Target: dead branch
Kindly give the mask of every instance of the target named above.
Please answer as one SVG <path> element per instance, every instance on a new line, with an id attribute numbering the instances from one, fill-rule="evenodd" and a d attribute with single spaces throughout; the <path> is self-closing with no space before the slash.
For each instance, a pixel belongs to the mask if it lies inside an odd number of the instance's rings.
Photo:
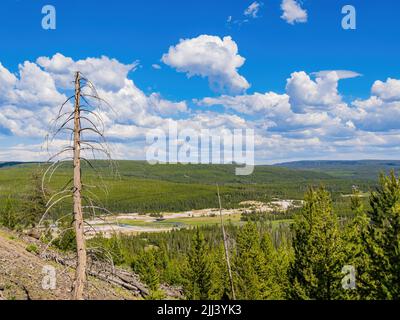
<path id="1" fill-rule="evenodd" d="M 225 257 L 231 286 L 232 297 L 234 301 L 236 298 L 232 273 L 230 262 L 229 252 L 229 248 L 227 242 L 227 237 L 224 225 L 222 211 L 222 206 L 219 188 L 219 186 L 217 183 L 217 191 L 219 204 L 220 214 L 221 227 L 223 236 L 224 249 L 225 253 Z"/>

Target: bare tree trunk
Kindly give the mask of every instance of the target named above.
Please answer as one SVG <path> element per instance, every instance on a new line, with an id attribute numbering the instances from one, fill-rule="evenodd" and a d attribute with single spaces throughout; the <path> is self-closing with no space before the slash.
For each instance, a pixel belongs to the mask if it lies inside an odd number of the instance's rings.
<path id="1" fill-rule="evenodd" d="M 224 227 L 222 211 L 222 206 L 219 188 L 219 186 L 217 183 L 217 190 L 219 203 L 220 211 L 220 216 L 223 238 L 225 253 L 226 262 L 230 281 L 231 286 L 232 298 L 234 300 L 236 300 L 234 285 L 231 268 L 230 262 L 229 251 L 226 232 Z"/>
<path id="2" fill-rule="evenodd" d="M 82 203 L 81 190 L 82 192 L 80 153 L 81 155 L 81 133 L 80 110 L 80 97 L 81 93 L 80 80 L 80 73 L 77 71 L 75 79 L 75 94 L 74 117 L 74 143 L 73 147 L 74 153 L 74 181 L 73 196 L 74 218 L 74 223 L 76 235 L 77 255 L 77 262 L 73 296 L 75 300 L 83 300 L 83 292 L 86 281 L 86 277 L 87 257 L 85 240 L 84 235 L 84 224 L 82 208 Z"/>

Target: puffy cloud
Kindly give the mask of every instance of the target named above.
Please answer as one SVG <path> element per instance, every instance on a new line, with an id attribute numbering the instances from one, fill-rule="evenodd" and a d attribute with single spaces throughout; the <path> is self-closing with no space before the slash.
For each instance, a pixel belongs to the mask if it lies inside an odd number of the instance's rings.
<path id="1" fill-rule="evenodd" d="M 281 8 L 283 11 L 283 15 L 280 17 L 290 24 L 301 23 L 306 23 L 308 19 L 308 15 L 306 10 L 302 9 L 299 3 L 295 0 L 283 0 L 281 4 Z"/>
<path id="2" fill-rule="evenodd" d="M 377 132 L 382 132 L 391 130 L 396 129 L 400 129 L 400 124 L 397 119 L 400 117 L 400 101 L 385 101 L 375 96 L 373 96 L 366 100 L 357 100 L 352 103 L 357 109 L 357 115 L 353 119 L 355 124 L 361 129 L 366 131 Z"/>
<path id="3" fill-rule="evenodd" d="M 152 93 L 149 97 L 149 103 L 155 113 L 165 116 L 168 116 L 180 113 L 183 113 L 188 111 L 188 109 L 187 105 L 185 101 L 177 102 L 173 102 L 161 98 L 160 94 L 156 93 Z"/>
<path id="4" fill-rule="evenodd" d="M 195 128 L 198 130 L 205 129 L 214 129 L 214 132 L 219 132 L 226 129 L 241 129 L 253 127 L 250 123 L 246 122 L 246 120 L 241 117 L 237 115 L 221 114 L 221 113 L 206 111 L 208 112 L 201 112 L 194 115 L 190 118 L 179 122 L 184 126 Z"/>
<path id="5" fill-rule="evenodd" d="M 53 120 L 61 105 L 67 98 L 63 91 L 73 82 L 73 71 L 78 70 L 85 70 L 87 78 L 92 81 L 96 87 L 100 96 L 106 100 L 113 108 L 99 109 L 104 122 L 106 131 L 110 130 L 112 139 L 126 138 L 129 133 L 133 132 L 136 126 L 142 130 L 141 135 L 144 136 L 143 128 L 149 128 L 159 125 L 165 117 L 188 112 L 186 101 L 175 102 L 166 100 L 158 93 L 153 93 L 148 96 L 135 85 L 133 81 L 126 78 L 132 65 L 124 65 L 115 60 L 106 57 L 85 59 L 76 62 L 71 58 L 56 54 L 53 58 L 41 57 L 37 59 L 37 64 L 27 61 L 20 65 L 18 77 L 12 74 L 0 64 L 0 88 L 1 92 L 0 105 L 0 133 L 24 138 L 44 138 L 49 127 L 49 123 Z M 116 131 L 123 128 L 122 135 L 118 135 Z M 97 65 L 100 70 L 95 70 Z M 105 76 L 101 75 L 103 71 Z"/>
<path id="6" fill-rule="evenodd" d="M 39 137 L 37 136 L 45 137 L 48 124 L 54 116 L 54 114 L 51 114 L 47 108 L 43 108 L 41 111 L 39 117 L 37 112 L 13 106 L 6 106 L 4 107 L 0 107 L 0 131 L 1 133 L 1 128 L 5 129 L 12 135 L 20 137 Z"/>
<path id="7" fill-rule="evenodd" d="M 42 151 L 43 145 L 34 143 L 32 144 L 19 143 L 19 144 L 14 145 L 7 148 L 0 148 L 0 161 L 42 161 L 47 158 L 46 153 Z M 0 145 L 2 142 L 0 139 Z M 0 117 L 1 119 L 1 114 Z"/>
<path id="8" fill-rule="evenodd" d="M 50 75 L 39 68 L 36 64 L 26 61 L 25 63 L 19 66 L 19 79 L 15 82 L 13 90 L 10 91 L 8 102 L 17 105 L 22 105 L 30 109 L 33 109 L 42 106 L 47 106 L 61 103 L 66 97 L 57 90 L 54 79 Z"/>
<path id="9" fill-rule="evenodd" d="M 261 130 L 267 131 L 266 136 L 272 132 L 280 132 L 295 139 L 300 139 L 321 136 L 319 137 L 331 135 L 331 138 L 350 134 L 354 128 L 348 123 L 346 117 L 342 118 L 331 112 L 317 110 L 312 112 L 302 113 L 294 113 L 289 102 L 289 96 L 286 94 L 281 95 L 271 92 L 264 94 L 256 93 L 252 95 L 237 96 L 235 97 L 224 96 L 217 98 L 206 98 L 198 102 L 199 105 L 207 106 L 222 105 L 226 108 L 234 111 L 253 116 L 256 115 L 256 120 L 252 122 Z"/>
<path id="10" fill-rule="evenodd" d="M 258 13 L 260 9 L 261 4 L 259 2 L 255 1 L 249 5 L 244 12 L 244 15 L 247 16 L 254 18 L 257 18 L 258 14 Z"/>
<path id="11" fill-rule="evenodd" d="M 4 95 L 9 92 L 9 91 L 15 84 L 17 80 L 16 77 L 5 68 L 4 68 L 2 64 L 0 62 L 0 102 L 2 98 L 3 99 L 4 99 Z"/>
<path id="12" fill-rule="evenodd" d="M 366 100 L 356 100 L 350 104 L 343 102 L 338 91 L 338 83 L 340 79 L 348 78 L 350 74 L 331 71 L 320 73 L 314 81 L 306 72 L 293 73 L 288 80 L 287 90 L 285 94 L 278 94 L 274 92 L 246 94 L 233 96 L 225 95 L 218 97 L 208 97 L 195 102 L 199 105 L 205 107 L 220 105 L 235 114 L 206 111 L 200 111 L 179 122 L 180 125 L 197 129 L 208 128 L 215 130 L 252 127 L 256 133 L 256 158 L 258 162 L 275 162 L 300 159 L 329 159 L 333 157 L 343 159 L 366 158 L 394 158 L 399 156 L 400 126 L 396 120 L 400 115 L 400 102 L 394 101 L 386 101 L 376 96 L 372 96 Z"/>
<path id="13" fill-rule="evenodd" d="M 371 90 L 372 96 L 365 100 L 355 100 L 352 104 L 356 109 L 358 113 L 353 122 L 362 130 L 373 132 L 386 132 L 392 130 L 400 130 L 400 124 L 397 119 L 400 117 L 400 80 L 390 78 L 385 82 L 379 80 L 374 82 Z"/>
<path id="14" fill-rule="evenodd" d="M 317 77 L 315 81 L 311 79 L 309 75 L 304 72 L 296 72 L 292 73 L 291 77 L 287 82 L 286 88 L 287 92 L 290 97 L 290 102 L 294 112 L 306 112 L 315 109 L 324 109 L 332 107 L 341 102 L 341 97 L 338 92 L 338 82 L 340 78 L 336 72 L 332 71 L 323 75 L 323 77 Z"/>
<path id="15" fill-rule="evenodd" d="M 118 85 L 112 86 L 96 72 L 91 71 L 100 96 L 114 107 L 99 110 L 104 121 L 107 136 L 112 142 L 114 158 L 144 159 L 146 133 L 157 127 L 168 133 L 168 125 L 172 122 L 177 124 L 179 129 L 190 128 L 195 130 L 208 129 L 215 135 L 228 130 L 250 128 L 255 130 L 256 157 L 258 162 L 275 162 L 298 159 L 361 158 L 382 158 L 399 156 L 400 126 L 397 120 L 400 116 L 400 99 L 397 95 L 399 80 L 376 81 L 371 89 L 372 95 L 367 99 L 354 101 L 348 104 L 343 101 L 338 91 L 338 80 L 357 76 L 354 72 L 340 70 L 318 72 L 313 76 L 303 72 L 293 72 L 287 81 L 285 93 L 280 94 L 273 92 L 231 95 L 225 94 L 215 97 L 208 97 L 194 101 L 204 109 L 192 108 L 184 101 L 169 101 L 157 93 L 145 94 L 128 76 L 129 68 L 115 60 L 103 57 L 90 61 L 90 65 L 104 65 L 115 78 Z M 75 66 L 79 63 L 70 58 L 59 55 L 52 58 L 39 58 L 37 63 L 25 62 L 20 65 L 18 73 L 13 74 L 0 64 L 0 160 L 42 160 L 48 157 L 40 155 L 41 141 L 47 131 L 48 124 L 54 117 L 61 102 L 66 99 L 65 91 L 68 75 L 72 76 L 71 65 Z M 1 140 L 12 136 L 12 140 L 22 142 L 10 147 L 5 147 Z M 224 106 L 225 111 L 206 109 L 216 105 Z M 95 57 L 79 61 L 89 61 Z M 58 147 L 64 141 L 58 141 Z"/>
<path id="16" fill-rule="evenodd" d="M 170 101 L 163 99 L 159 93 L 153 93 L 148 96 L 134 84 L 133 80 L 125 79 L 125 83 L 123 87 L 116 92 L 99 89 L 98 90 L 99 95 L 109 103 L 114 109 L 107 108 L 104 115 L 109 123 L 114 122 L 127 125 L 135 125 L 147 127 L 157 127 L 162 120 L 162 117 L 175 115 L 180 113 L 184 113 L 188 111 L 186 102 L 183 101 L 177 102 Z"/>
<path id="17" fill-rule="evenodd" d="M 66 57 L 59 53 L 58 53 L 51 57 L 41 57 L 37 59 L 37 64 L 50 74 L 61 88 L 71 88 L 72 84 L 73 74 L 79 70 L 84 76 L 92 81 L 96 85 L 108 90 L 117 90 L 124 86 L 128 73 L 136 68 L 139 62 L 135 62 L 126 65 L 121 63 L 115 59 L 111 59 L 105 56 L 98 58 L 89 58 L 82 60 L 74 61 L 71 57 Z"/>
<path id="18" fill-rule="evenodd" d="M 357 126 L 351 120 L 357 112 L 342 103 L 336 89 L 338 78 L 334 73 L 329 75 L 325 78 L 320 78 L 314 81 L 304 72 L 291 74 L 286 94 L 279 94 L 272 92 L 263 94 L 257 93 L 239 96 L 223 96 L 215 98 L 205 98 L 197 102 L 200 105 L 205 106 L 222 105 L 226 108 L 243 114 L 257 117 L 253 124 L 257 126 L 264 136 L 278 133 L 286 139 L 300 140 L 317 138 L 321 144 L 338 139 L 346 139 L 353 136 Z M 300 106 L 301 113 L 298 112 Z"/>
<path id="19" fill-rule="evenodd" d="M 257 133 L 257 159 L 266 159 L 273 163 L 282 160 L 309 159 L 328 159 L 333 157 L 343 159 L 366 158 L 397 158 L 400 150 L 397 144 L 400 138 L 400 125 L 397 120 L 400 116 L 400 102 L 395 94 L 397 81 L 375 82 L 372 91 L 373 95 L 365 100 L 356 100 L 349 104 L 343 102 L 337 88 L 338 80 L 350 77 L 352 73 L 341 73 L 337 71 L 330 71 L 316 74 L 317 78 L 313 81 L 310 76 L 304 72 L 294 72 L 287 81 L 286 94 L 278 94 L 271 92 L 264 94 L 257 93 L 237 96 L 224 96 L 207 98 L 196 102 L 200 105 L 210 107 L 216 105 L 222 105 L 228 110 L 232 110 L 248 116 L 246 122 L 254 127 Z"/>
<path id="20" fill-rule="evenodd" d="M 238 70 L 244 63 L 246 59 L 238 54 L 238 46 L 229 36 L 221 38 L 217 36 L 201 35 L 195 38 L 180 40 L 179 44 L 170 47 L 168 53 L 163 55 L 162 60 L 165 64 L 177 69 L 177 71 L 187 73 L 188 77 L 199 76 L 208 78 L 211 88 L 217 91 L 227 91 L 233 93 L 241 92 L 249 88 L 250 86 L 246 79 L 238 73 Z"/>
<path id="21" fill-rule="evenodd" d="M 12 74 L 2 66 L 0 68 L 0 90 L 1 94 L 0 101 L 0 132 L 22 137 L 35 137 L 39 135 L 44 136 L 48 123 L 53 116 L 54 118 L 54 113 L 49 110 L 51 106 L 60 105 L 67 97 L 57 90 L 54 80 L 50 75 L 42 70 L 34 63 L 27 61 L 19 65 L 19 72 L 18 77 Z"/>
<path id="22" fill-rule="evenodd" d="M 379 80 L 374 83 L 372 89 L 372 93 L 383 100 L 391 101 L 396 100 L 400 100 L 400 80 L 389 78 L 388 78 L 386 82 L 379 81 Z"/>
<path id="23" fill-rule="evenodd" d="M 36 64 L 27 61 L 19 65 L 19 78 L 12 74 L 0 64 L 0 104 L 6 104 L 23 106 L 29 109 L 35 109 L 35 108 L 61 102 L 64 98 L 64 95 L 59 93 L 57 89 L 54 81 L 50 75 L 39 68 Z"/>
<path id="24" fill-rule="evenodd" d="M 375 108 L 380 107 L 384 105 L 384 102 L 379 98 L 375 96 L 373 96 L 366 100 L 357 100 L 353 101 L 353 105 L 359 108 L 360 109 L 368 110 L 372 110 Z"/>
<path id="25" fill-rule="evenodd" d="M 224 95 L 220 97 L 212 98 L 205 98 L 198 102 L 199 105 L 208 106 L 217 105 L 221 105 L 225 107 L 236 111 L 240 113 L 251 115 L 256 114 L 265 114 L 280 113 L 282 114 L 290 111 L 289 99 L 289 95 L 280 95 L 273 92 L 263 94 L 255 93 L 251 95 L 231 96 Z"/>

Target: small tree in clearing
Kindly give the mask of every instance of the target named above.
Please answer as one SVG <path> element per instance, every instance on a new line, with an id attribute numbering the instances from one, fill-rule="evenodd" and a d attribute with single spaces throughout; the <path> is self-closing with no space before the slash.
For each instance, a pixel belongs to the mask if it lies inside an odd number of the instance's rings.
<path id="1" fill-rule="evenodd" d="M 47 203 L 47 208 L 39 223 L 39 227 L 48 216 L 50 211 L 64 202 L 72 199 L 73 211 L 72 215 L 73 226 L 62 231 L 75 230 L 77 262 L 73 290 L 73 299 L 82 300 L 86 281 L 87 257 L 87 251 L 85 237 L 85 225 L 89 224 L 85 219 L 85 214 L 91 214 L 96 218 L 96 212 L 110 213 L 102 205 L 98 204 L 98 198 L 90 189 L 97 186 L 84 184 L 82 177 L 82 168 L 93 169 L 97 172 L 87 155 L 94 159 L 100 155 L 111 161 L 110 153 L 104 135 L 104 124 L 100 115 L 101 105 L 106 102 L 100 98 L 94 86 L 88 79 L 84 78 L 80 72 L 75 72 L 75 85 L 74 94 L 65 101 L 60 108 L 48 138 L 48 143 L 63 142 L 68 141 L 68 143 L 50 157 L 48 166 L 42 178 L 42 186 L 43 190 L 46 183 L 50 183 L 55 172 L 62 166 L 73 164 L 72 177 L 60 190 L 52 195 Z M 65 218 L 70 217 L 71 212 L 57 220 L 58 222 Z"/>

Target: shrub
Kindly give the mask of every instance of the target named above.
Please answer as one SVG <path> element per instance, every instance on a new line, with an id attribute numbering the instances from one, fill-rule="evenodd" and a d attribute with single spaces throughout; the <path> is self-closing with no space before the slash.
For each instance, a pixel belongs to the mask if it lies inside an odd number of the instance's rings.
<path id="1" fill-rule="evenodd" d="M 39 248 L 34 244 L 29 244 L 26 248 L 27 251 L 31 253 L 38 254 L 39 252 Z"/>
<path id="2" fill-rule="evenodd" d="M 2 225 L 7 228 L 11 229 L 15 229 L 16 228 L 18 224 L 18 219 L 19 221 L 17 214 L 14 209 L 14 205 L 13 201 L 10 196 L 6 199 L 5 206 L 2 208 L 0 208 L 0 225 Z"/>

